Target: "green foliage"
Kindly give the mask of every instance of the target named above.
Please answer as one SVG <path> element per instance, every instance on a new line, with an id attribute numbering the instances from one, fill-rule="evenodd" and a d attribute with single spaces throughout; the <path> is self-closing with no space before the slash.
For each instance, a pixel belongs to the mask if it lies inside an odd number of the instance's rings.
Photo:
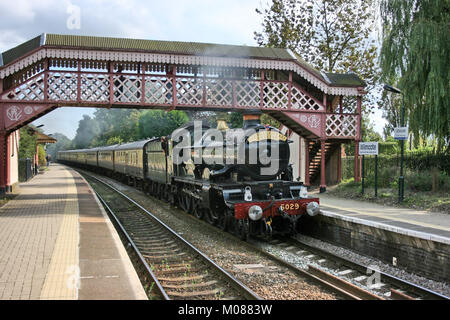
<path id="1" fill-rule="evenodd" d="M 268 8 L 256 9 L 256 12 L 263 17 L 262 32 L 254 32 L 254 37 L 258 44 L 262 46 L 288 48 L 299 54 L 308 63 L 320 70 L 337 73 L 341 72 L 345 73 L 352 70 L 368 83 L 368 90 L 374 87 L 379 77 L 379 71 L 376 64 L 377 58 L 377 48 L 372 34 L 374 30 L 374 5 L 372 0 L 359 1 L 349 0 L 304 0 L 300 1 L 284 0 L 273 0 Z"/>
<path id="2" fill-rule="evenodd" d="M 433 168 L 437 168 L 439 172 L 438 183 L 438 187 L 440 191 L 449 191 L 450 182 L 450 159 L 444 155 L 436 154 L 429 152 L 406 152 L 404 160 L 404 167 L 405 185 L 406 189 L 414 192 L 421 191 L 430 191 L 432 188 L 432 173 Z M 398 188 L 398 183 L 400 163 L 400 158 L 399 153 L 395 154 L 388 154 L 386 152 L 378 157 L 378 188 L 390 188 L 394 190 Z M 375 157 L 371 156 L 366 156 L 364 162 L 365 181 L 366 185 L 374 186 L 375 180 Z M 347 157 L 342 159 L 342 172 L 343 182 L 347 179 L 353 179 L 354 171 L 354 157 Z"/>
<path id="3" fill-rule="evenodd" d="M 47 166 L 46 156 L 46 152 L 43 145 L 41 143 L 38 147 L 38 160 L 39 166 Z"/>
<path id="4" fill-rule="evenodd" d="M 388 81 L 400 76 L 398 87 L 402 90 L 405 100 L 405 106 L 408 112 L 408 120 L 410 129 L 416 137 L 434 135 L 437 141 L 437 152 L 449 151 L 450 139 L 450 130 L 449 126 L 450 106 L 449 86 L 450 82 L 450 55 L 449 51 L 450 43 L 450 2 L 446 0 L 419 0 L 415 1 L 395 0 L 381 0 L 381 16 L 383 20 L 383 43 L 381 53 L 381 64 L 384 80 Z"/>
<path id="5" fill-rule="evenodd" d="M 343 179 L 339 185 L 338 187 L 342 189 L 350 189 L 359 186 L 360 183 L 354 181 L 354 178 L 350 178 L 346 179 Z"/>
<path id="6" fill-rule="evenodd" d="M 51 136 L 57 140 L 56 143 L 52 144 L 48 144 L 46 148 L 47 153 L 50 155 L 52 161 L 56 159 L 57 152 L 61 150 L 68 150 L 72 149 L 72 142 L 68 137 L 63 134 L 59 133 L 55 133 Z"/>
<path id="7" fill-rule="evenodd" d="M 281 125 L 278 121 L 266 114 L 263 114 L 261 117 L 261 124 L 266 125 L 268 125 L 273 127 L 279 129 Z"/>
<path id="8" fill-rule="evenodd" d="M 395 155 L 400 153 L 400 147 L 398 141 L 394 141 L 392 142 L 379 142 L 379 155 Z"/>
<path id="9" fill-rule="evenodd" d="M 112 137 L 107 140 L 106 145 L 112 145 L 119 144 L 123 143 L 123 140 L 119 137 L 115 137 L 117 136 L 113 137 Z"/>
<path id="10" fill-rule="evenodd" d="M 229 119 L 231 127 L 234 128 L 242 128 L 243 124 L 243 117 L 242 113 L 238 112 L 231 112 L 230 115 Z"/>
<path id="11" fill-rule="evenodd" d="M 94 114 L 94 119 L 97 123 L 99 130 L 99 134 L 95 135 L 90 145 L 91 147 L 108 145 L 108 141 L 115 138 L 121 142 L 127 142 L 137 140 L 139 139 L 138 130 L 138 120 L 143 111 L 142 110 L 126 109 L 112 109 L 98 108 Z"/>
<path id="12" fill-rule="evenodd" d="M 161 110 L 146 110 L 140 116 L 137 124 L 138 132 L 140 138 L 147 138 L 165 136 L 171 134 L 172 132 L 183 124 L 189 121 L 189 119 L 185 112 L 181 111 L 175 110 L 168 112 Z"/>
<path id="13" fill-rule="evenodd" d="M 99 134 L 100 130 L 97 121 L 93 119 L 87 115 L 83 115 L 83 119 L 80 120 L 76 135 L 73 141 L 74 147 L 77 149 L 82 149 L 90 147 L 92 141 L 95 136 Z"/>
<path id="14" fill-rule="evenodd" d="M 19 158 L 21 159 L 28 158 L 32 158 L 33 156 L 36 152 L 37 138 L 36 137 L 30 129 L 26 126 L 20 129 L 19 154 Z"/>
<path id="15" fill-rule="evenodd" d="M 381 141 L 383 140 L 381 136 L 378 132 L 376 132 L 374 128 L 374 124 L 371 122 L 369 117 L 367 114 L 363 114 L 362 119 L 361 125 L 362 141 L 367 142 L 374 142 Z"/>
<path id="16" fill-rule="evenodd" d="M 116 144 L 138 140 L 156 136 L 167 135 L 173 132 L 177 128 L 190 120 L 184 111 L 176 111 L 166 112 L 162 110 L 145 110 L 123 109 L 108 109 L 100 108 L 95 111 L 93 119 L 85 114 L 80 121 L 76 136 L 73 141 L 72 148 L 86 148 Z M 65 148 L 69 145 L 64 138 L 62 144 Z"/>

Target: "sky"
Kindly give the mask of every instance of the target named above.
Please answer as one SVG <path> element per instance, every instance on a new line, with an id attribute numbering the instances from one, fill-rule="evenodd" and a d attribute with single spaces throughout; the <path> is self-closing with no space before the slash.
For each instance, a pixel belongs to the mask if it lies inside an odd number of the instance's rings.
<path id="1" fill-rule="evenodd" d="M 253 31 L 260 31 L 262 18 L 256 13 L 255 8 L 266 7 L 268 0 L 131 0 L 0 0 L 0 52 L 3 52 L 43 33 L 70 34 L 159 40 L 214 43 L 257 46 L 256 42 L 253 38 Z M 57 109 L 33 122 L 36 125 L 45 124 L 42 128 L 46 134 L 58 132 L 64 134 L 71 139 L 75 136 L 79 121 L 84 114 L 93 115 L 94 108 L 66 108 Z M 381 132 L 384 123 L 379 112 L 373 119 L 377 131 Z M 72 19 L 78 7 L 80 11 L 79 26 L 76 20 Z"/>

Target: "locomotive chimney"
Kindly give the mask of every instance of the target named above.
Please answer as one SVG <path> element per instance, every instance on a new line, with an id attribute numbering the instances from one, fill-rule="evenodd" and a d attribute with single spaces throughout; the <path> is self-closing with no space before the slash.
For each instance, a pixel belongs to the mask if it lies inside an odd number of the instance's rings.
<path id="1" fill-rule="evenodd" d="M 245 111 L 243 115 L 243 129 L 245 129 L 256 126 L 260 125 L 261 110 L 249 110 L 247 111 Z"/>

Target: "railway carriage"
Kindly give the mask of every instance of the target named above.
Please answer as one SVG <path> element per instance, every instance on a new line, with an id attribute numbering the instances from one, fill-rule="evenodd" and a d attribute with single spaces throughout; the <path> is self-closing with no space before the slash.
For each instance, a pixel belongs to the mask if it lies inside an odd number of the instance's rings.
<path id="1" fill-rule="evenodd" d="M 94 148 L 92 149 L 88 149 L 83 152 L 85 157 L 86 165 L 94 168 L 98 167 L 98 152 L 97 152 L 99 148 Z"/>
<path id="2" fill-rule="evenodd" d="M 114 152 L 115 148 L 119 145 L 114 145 L 110 146 L 104 147 L 99 147 L 97 150 L 98 163 L 98 167 L 103 169 L 105 170 L 101 170 L 106 173 L 115 171 L 114 170 Z"/>
<path id="3" fill-rule="evenodd" d="M 173 165 L 172 160 L 170 156 L 170 150 L 167 148 L 171 148 L 171 142 L 167 143 L 165 139 L 161 138 L 155 138 L 150 141 L 146 146 L 145 150 L 147 163 L 147 177 L 151 180 L 163 184 L 170 184 L 173 173 Z"/>
<path id="4" fill-rule="evenodd" d="M 180 147 L 182 141 L 176 137 L 176 130 L 172 135 L 105 147 L 83 150 L 59 151 L 57 157 L 58 161 L 107 174 L 142 189 L 148 193 L 170 202 L 198 218 L 202 218 L 224 230 L 229 230 L 245 240 L 249 234 L 270 236 L 275 233 L 291 234 L 296 232 L 298 222 L 305 214 L 313 216 L 319 213 L 319 199 L 308 197 L 306 187 L 300 182 L 292 181 L 292 171 L 288 161 L 290 141 L 277 129 L 260 124 L 258 115 L 250 113 L 244 116 L 243 139 L 232 139 L 234 131 L 220 121 L 214 133 L 221 132 L 225 138 L 205 144 L 211 131 L 209 127 L 203 124 L 199 127 L 202 133 L 194 135 L 194 124 L 190 123 L 179 128 L 191 132 L 187 136 L 192 144 Z M 270 154 L 277 164 L 276 171 L 263 171 L 270 165 L 263 161 L 263 156 Z M 175 161 L 176 150 L 181 154 L 190 155 L 189 159 L 180 163 Z M 226 148 L 226 152 L 220 153 L 210 152 L 206 149 L 212 146 Z M 252 154 L 257 156 L 257 162 L 248 162 Z M 194 161 L 202 150 L 199 161 Z M 194 140 L 200 136 L 202 140 Z"/>
<path id="5" fill-rule="evenodd" d="M 133 142 L 117 145 L 114 149 L 114 172 L 122 175 L 126 177 L 131 181 L 143 181 L 146 177 L 146 154 L 144 151 L 146 144 L 151 140 L 148 139 L 144 140 Z"/>

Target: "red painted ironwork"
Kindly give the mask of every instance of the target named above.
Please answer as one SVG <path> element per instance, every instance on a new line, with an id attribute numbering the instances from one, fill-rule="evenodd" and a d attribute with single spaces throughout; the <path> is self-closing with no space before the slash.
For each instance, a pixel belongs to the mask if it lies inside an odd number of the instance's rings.
<path id="1" fill-rule="evenodd" d="M 325 191 L 326 185 L 326 173 L 325 162 L 326 148 L 325 150 L 326 141 L 325 139 L 321 139 L 321 173 L 320 186 L 321 192 Z"/>
<path id="2" fill-rule="evenodd" d="M 310 173 L 309 175 L 310 168 L 309 151 L 310 153 L 309 146 L 309 140 L 307 139 L 305 139 L 305 180 L 304 184 L 307 186 L 310 186 Z"/>
<path id="3" fill-rule="evenodd" d="M 271 201 L 257 202 L 252 202 L 236 203 L 234 207 L 235 219 L 248 219 L 248 211 L 251 206 L 256 205 L 260 206 L 264 211 L 263 216 L 264 218 L 268 218 L 280 215 L 279 210 L 280 206 L 283 206 L 283 210 L 289 215 L 298 215 L 305 214 L 307 205 L 311 202 L 315 202 L 319 203 L 319 198 L 308 198 L 310 199 L 288 200 L 278 200 L 273 203 L 271 207 L 266 210 L 265 209 L 271 205 Z"/>
<path id="4" fill-rule="evenodd" d="M 8 190 L 11 185 L 11 163 L 9 160 L 11 157 L 11 134 L 10 134 L 6 136 L 6 175 L 5 177 L 6 181 L 6 185 L 7 191 L 11 191 L 12 190 Z"/>
<path id="5" fill-rule="evenodd" d="M 361 113 L 361 96 L 357 96 L 357 105 L 352 107 L 344 106 L 342 94 L 339 98 L 339 109 L 337 113 L 327 110 L 327 92 L 311 93 L 293 80 L 293 71 L 287 71 L 287 80 L 278 77 L 282 72 L 276 69 L 257 69 L 232 67 L 183 65 L 179 62 L 139 62 L 109 61 L 98 57 L 78 59 L 75 53 L 71 58 L 45 58 L 28 64 L 0 80 L 0 131 L 3 141 L 1 149 L 1 163 L 0 188 L 7 184 L 6 177 L 7 158 L 6 153 L 6 138 L 8 134 L 53 109 L 62 106 L 109 107 L 176 109 L 233 110 L 260 109 L 264 112 L 279 112 L 308 132 L 316 139 L 327 140 L 332 139 L 360 141 L 360 131 Z M 306 142 L 307 153 L 304 160 L 306 164 L 305 184 L 309 185 L 309 150 Z M 36 49 L 20 59 L 28 59 L 41 49 Z M 357 163 L 355 159 L 355 180 L 357 177 Z M 326 184 L 321 177 L 321 186 Z M 362 93 L 362 88 L 358 88 L 358 94 Z"/>
<path id="6" fill-rule="evenodd" d="M 343 144 L 339 143 L 338 152 L 337 173 L 337 181 L 339 184 L 342 180 L 342 145 Z"/>

